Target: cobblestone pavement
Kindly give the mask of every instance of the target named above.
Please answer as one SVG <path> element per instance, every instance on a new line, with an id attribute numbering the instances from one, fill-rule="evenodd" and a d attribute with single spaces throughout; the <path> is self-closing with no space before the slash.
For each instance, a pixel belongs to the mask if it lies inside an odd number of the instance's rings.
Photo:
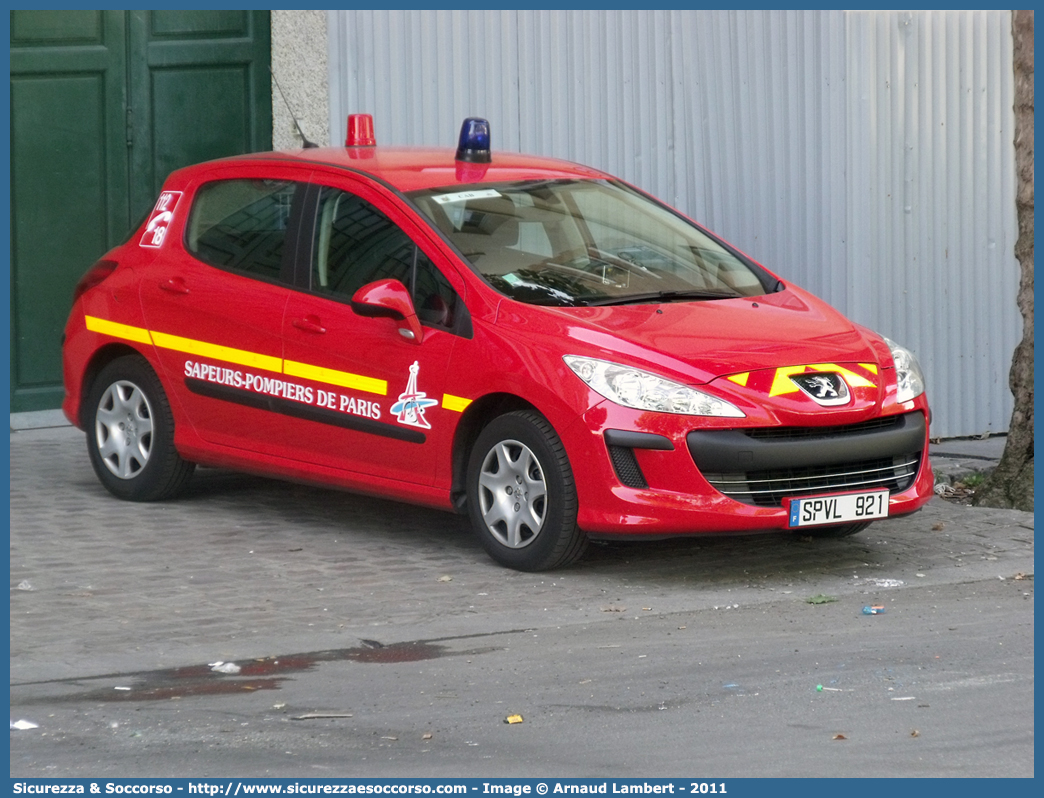
<path id="1" fill-rule="evenodd" d="M 360 638 L 378 638 L 387 643 L 582 622 L 610 611 L 668 613 L 809 597 L 814 594 L 879 596 L 892 579 L 915 587 L 1012 577 L 1033 572 L 1033 514 L 966 507 L 935 500 L 917 516 L 878 523 L 854 538 L 816 541 L 787 535 L 688 538 L 656 542 L 598 544 L 575 568 L 549 574 L 520 574 L 493 565 L 472 537 L 464 518 L 397 503 L 216 470 L 198 470 L 187 496 L 175 502 L 142 505 L 118 501 L 105 492 L 90 469 L 82 432 L 67 427 L 11 433 L 11 684 L 359 645 Z"/>

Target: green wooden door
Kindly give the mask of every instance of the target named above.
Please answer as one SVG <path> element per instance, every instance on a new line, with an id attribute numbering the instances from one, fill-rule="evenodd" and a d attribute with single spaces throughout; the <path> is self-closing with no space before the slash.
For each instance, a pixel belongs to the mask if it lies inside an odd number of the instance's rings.
<path id="1" fill-rule="evenodd" d="M 122 240 L 150 208 L 164 179 L 173 169 L 203 160 L 271 148 L 270 39 L 268 11 L 80 11 L 11 11 L 11 411 L 57 408 L 62 400 L 60 341 L 75 282 L 100 255 Z"/>
<path id="2" fill-rule="evenodd" d="M 130 100 L 133 113 L 134 144 L 131 148 L 131 169 L 136 178 L 131 187 L 131 200 L 135 221 L 150 210 L 166 176 L 177 168 L 223 156 L 272 149 L 269 13 L 222 9 L 216 11 L 134 11 L 127 13 L 130 31 Z"/>
<path id="3" fill-rule="evenodd" d="M 128 167 L 124 128 L 126 37 L 125 15 L 121 12 L 79 11 L 11 11 L 11 382 L 13 411 L 57 407 L 61 402 L 60 338 L 76 281 L 86 268 L 128 229 Z"/>

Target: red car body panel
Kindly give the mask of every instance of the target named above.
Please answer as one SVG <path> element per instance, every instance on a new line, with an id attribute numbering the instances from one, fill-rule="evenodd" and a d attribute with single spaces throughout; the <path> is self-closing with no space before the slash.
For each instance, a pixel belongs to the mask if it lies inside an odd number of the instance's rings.
<path id="1" fill-rule="evenodd" d="M 724 496 L 707 482 L 686 445 L 690 431 L 775 427 L 830 427 L 918 411 L 929 417 L 925 395 L 899 405 L 892 356 L 885 342 L 797 287 L 751 298 L 602 307 L 539 307 L 507 299 L 487 284 L 409 202 L 402 192 L 446 186 L 524 180 L 610 178 L 597 170 L 548 159 L 494 152 L 492 165 L 456 163 L 453 150 L 367 148 L 357 147 L 245 156 L 179 170 L 169 177 L 163 191 L 180 194 L 169 217 L 157 212 L 125 243 L 105 256 L 120 263 L 114 274 L 76 300 L 66 328 L 64 349 L 65 415 L 85 429 L 82 407 L 92 377 L 110 352 L 135 350 L 150 363 L 167 391 L 175 421 L 176 446 L 186 460 L 350 489 L 442 508 L 456 505 L 460 467 L 453 457 L 473 408 L 507 398 L 537 409 L 560 435 L 571 463 L 579 501 L 578 525 L 588 533 L 653 535 L 750 531 L 786 527 L 786 508 L 752 506 Z M 304 181 L 348 190 L 373 204 L 413 240 L 468 307 L 471 337 L 425 326 L 419 341 L 404 336 L 399 318 L 360 316 L 342 301 L 214 268 L 185 251 L 186 223 L 200 187 L 214 180 L 236 178 Z M 607 400 L 584 384 L 563 361 L 564 354 L 609 360 L 710 392 L 742 409 L 745 418 L 695 417 L 630 409 Z M 852 402 L 841 408 L 823 408 L 795 388 L 779 394 L 777 379 L 825 364 L 852 376 Z M 606 430 L 648 433 L 668 439 L 673 449 L 634 449 L 647 489 L 622 485 L 607 452 Z M 912 486 L 888 499 L 892 516 L 915 511 L 930 498 L 933 484 L 926 452 Z M 231 396 L 256 396 L 254 405 L 221 400 Z M 330 426 L 334 418 L 356 427 Z M 155 247 L 156 227 L 166 228 Z"/>

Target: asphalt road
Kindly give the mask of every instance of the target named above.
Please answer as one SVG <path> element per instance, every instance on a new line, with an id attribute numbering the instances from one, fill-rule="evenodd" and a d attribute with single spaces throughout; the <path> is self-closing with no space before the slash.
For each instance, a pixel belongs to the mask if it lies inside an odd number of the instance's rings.
<path id="1" fill-rule="evenodd" d="M 11 436 L 11 718 L 37 722 L 39 729 L 11 732 L 11 776 L 671 776 L 713 778 L 753 776 L 1033 776 L 1033 515 L 965 507 L 936 500 L 915 517 L 878 523 L 857 537 L 832 542 L 780 535 L 598 545 L 576 568 L 533 576 L 499 569 L 486 558 L 460 518 L 394 503 L 221 472 L 202 471 L 184 501 L 136 506 L 111 499 L 92 476 L 80 433 L 67 429 L 18 432 Z M 234 663 L 231 674 L 211 670 L 218 661 Z M 867 617 L 861 608 L 883 605 L 886 613 Z"/>

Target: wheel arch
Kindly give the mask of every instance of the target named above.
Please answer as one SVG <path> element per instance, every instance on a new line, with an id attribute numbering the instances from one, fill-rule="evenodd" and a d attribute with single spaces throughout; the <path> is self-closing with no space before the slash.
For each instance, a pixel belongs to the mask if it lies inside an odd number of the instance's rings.
<path id="1" fill-rule="evenodd" d="M 110 343 L 101 347 L 92 355 L 83 372 L 80 388 L 80 400 L 77 409 L 77 426 L 81 429 L 85 429 L 84 410 L 95 381 L 99 374 L 108 364 L 121 357 L 135 354 L 148 362 L 155 372 L 155 367 L 141 351 L 129 345 L 121 343 Z"/>
<path id="2" fill-rule="evenodd" d="M 519 396 L 508 393 L 494 393 L 482 397 L 474 401 L 466 408 L 460 421 L 457 426 L 452 447 L 452 468 L 451 497 L 455 510 L 462 514 L 466 512 L 466 477 L 468 461 L 471 449 L 482 430 L 496 417 L 518 410 L 530 410 L 540 413 L 540 409 Z"/>

